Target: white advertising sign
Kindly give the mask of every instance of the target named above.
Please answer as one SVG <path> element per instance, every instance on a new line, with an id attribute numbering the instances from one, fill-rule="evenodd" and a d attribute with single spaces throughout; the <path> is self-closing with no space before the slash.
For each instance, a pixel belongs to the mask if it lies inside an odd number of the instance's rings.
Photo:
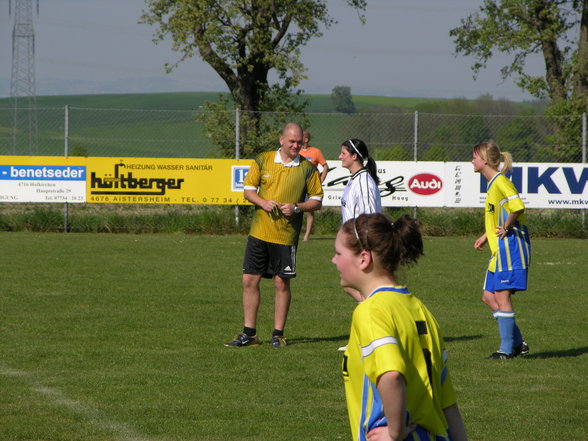
<path id="1" fill-rule="evenodd" d="M 86 167 L 78 165 L 51 165 L 3 164 L 0 158 L 0 202 L 45 202 L 54 203 L 63 202 L 82 203 L 86 201 Z"/>
<path id="2" fill-rule="evenodd" d="M 422 162 L 381 161 L 377 163 L 380 182 L 379 186 L 383 206 L 412 207 L 483 207 L 487 182 L 484 177 L 474 172 L 471 162 Z M 518 190 L 527 208 L 544 208 L 571 209 L 588 208 L 588 167 L 583 164 L 557 163 L 515 163 L 512 172 L 509 176 Z M 341 167 L 341 161 L 329 161 L 330 170 L 323 186 L 325 193 L 324 206 L 338 206 L 346 183 L 349 177 L 349 171 Z"/>

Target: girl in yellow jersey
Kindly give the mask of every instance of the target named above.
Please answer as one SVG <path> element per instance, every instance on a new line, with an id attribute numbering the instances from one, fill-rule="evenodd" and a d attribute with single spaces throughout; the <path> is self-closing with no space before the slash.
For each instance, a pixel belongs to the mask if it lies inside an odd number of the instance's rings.
<path id="1" fill-rule="evenodd" d="M 512 158 L 509 152 L 502 152 L 494 142 L 480 143 L 474 147 L 472 163 L 476 172 L 482 174 L 488 182 L 485 206 L 485 233 L 474 242 L 474 248 L 481 251 L 487 242 L 491 252 L 491 257 L 486 274 L 482 300 L 492 311 L 494 317 L 497 321 L 501 340 L 500 348 L 488 357 L 492 359 L 508 359 L 529 353 L 529 348 L 523 338 L 515 320 L 515 315 L 510 296 L 519 291 L 525 291 L 527 287 L 527 277 L 530 260 L 531 246 L 524 213 L 525 207 L 515 186 L 505 175 L 512 167 Z M 499 170 L 502 157 L 504 161 L 500 172 Z"/>
<path id="2" fill-rule="evenodd" d="M 463 441 L 467 438 L 446 364 L 446 353 L 438 323 L 422 302 L 412 295 L 405 286 L 399 286 L 395 275 L 399 266 L 415 263 L 424 251 L 418 222 L 405 214 L 393 223 L 384 215 L 378 213 L 361 215 L 344 223 L 337 235 L 333 262 L 339 271 L 342 286 L 356 288 L 365 300 L 354 310 L 349 341 L 343 363 L 343 372 L 350 424 L 354 441 L 368 440 Z"/>

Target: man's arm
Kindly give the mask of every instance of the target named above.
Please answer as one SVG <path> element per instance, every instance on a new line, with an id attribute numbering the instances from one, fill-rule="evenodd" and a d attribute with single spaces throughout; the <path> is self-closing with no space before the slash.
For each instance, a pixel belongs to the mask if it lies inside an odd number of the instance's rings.
<path id="1" fill-rule="evenodd" d="M 282 212 L 286 216 L 290 216 L 295 214 L 295 205 L 299 207 L 301 212 L 310 212 L 318 210 L 322 207 L 322 200 L 310 199 L 307 201 L 295 204 L 290 203 L 279 203 L 277 204 Z"/>
<path id="2" fill-rule="evenodd" d="M 275 201 L 270 200 L 266 200 L 259 196 L 256 190 L 244 189 L 244 198 L 250 202 L 258 206 L 267 212 L 271 212 L 277 204 Z"/>

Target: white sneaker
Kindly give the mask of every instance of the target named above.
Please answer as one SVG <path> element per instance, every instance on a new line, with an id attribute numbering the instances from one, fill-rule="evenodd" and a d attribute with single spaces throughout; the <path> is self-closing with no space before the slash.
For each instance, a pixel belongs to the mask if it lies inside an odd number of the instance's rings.
<path id="1" fill-rule="evenodd" d="M 341 347 L 340 348 L 339 346 L 338 351 L 343 352 L 347 350 L 347 345 Z"/>

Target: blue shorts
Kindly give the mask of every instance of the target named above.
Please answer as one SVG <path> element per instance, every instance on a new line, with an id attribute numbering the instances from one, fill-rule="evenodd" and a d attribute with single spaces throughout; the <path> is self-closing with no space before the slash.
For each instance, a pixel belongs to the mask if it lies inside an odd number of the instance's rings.
<path id="1" fill-rule="evenodd" d="M 527 288 L 527 281 L 528 271 L 525 269 L 521 269 L 517 270 L 507 271 L 493 273 L 492 271 L 487 271 L 483 289 L 492 293 L 496 291 L 509 290 L 513 292 L 520 291 L 525 291 Z"/>

